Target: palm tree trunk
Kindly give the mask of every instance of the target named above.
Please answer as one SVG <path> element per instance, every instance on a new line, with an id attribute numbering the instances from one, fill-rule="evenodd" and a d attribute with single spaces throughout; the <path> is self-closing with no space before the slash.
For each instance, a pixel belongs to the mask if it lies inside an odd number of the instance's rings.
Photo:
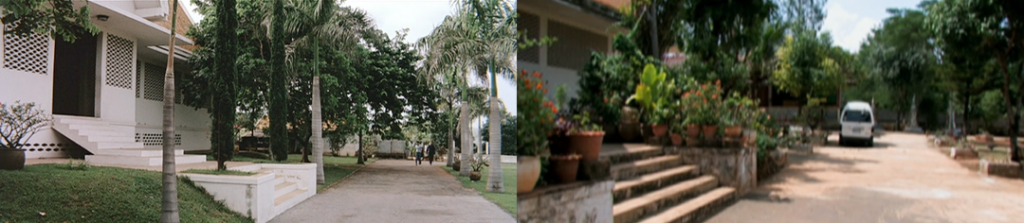
<path id="1" fill-rule="evenodd" d="M 449 107 L 447 116 L 448 126 L 448 132 L 447 136 L 448 136 L 447 142 L 448 146 L 447 162 L 446 166 L 451 167 L 454 162 L 454 153 L 455 149 L 454 144 L 455 146 L 454 139 L 453 134 L 454 134 L 453 130 L 455 127 L 454 118 L 452 115 L 453 103 L 450 102 L 448 103 Z"/>
<path id="2" fill-rule="evenodd" d="M 460 176 L 470 176 L 470 169 L 469 167 L 471 163 L 472 142 L 470 140 L 471 135 L 469 128 L 470 128 L 469 121 L 469 102 L 466 98 L 466 94 L 464 89 L 463 94 L 463 106 L 461 106 L 460 119 L 460 130 L 462 153 L 461 161 Z"/>
<path id="3" fill-rule="evenodd" d="M 173 124 L 174 120 L 174 97 L 175 95 L 173 65 L 174 65 L 175 34 L 174 29 L 176 22 L 178 0 L 174 0 L 172 12 L 170 35 L 167 64 L 165 74 L 163 109 L 163 116 L 162 159 L 163 163 L 162 170 L 162 194 L 161 215 L 160 222 L 167 223 L 169 222 L 174 223 L 180 222 L 180 218 L 178 210 L 176 172 L 174 154 L 175 145 L 173 140 L 175 129 Z"/>
<path id="4" fill-rule="evenodd" d="M 504 189 L 501 159 L 501 143 L 500 120 L 502 119 L 497 98 L 493 94 L 490 101 L 489 133 L 490 164 L 489 169 L 489 176 L 487 186 L 488 191 L 492 192 L 503 193 Z M 492 74 L 492 81 L 494 77 Z"/>
<path id="5" fill-rule="evenodd" d="M 312 134 L 313 158 L 317 165 L 317 184 L 321 185 L 325 183 L 323 168 L 323 157 L 322 132 L 323 124 L 321 118 L 320 88 L 319 73 L 319 47 L 318 42 L 314 37 L 313 44 L 314 52 L 313 67 L 314 71 L 312 87 L 312 124 Z"/>

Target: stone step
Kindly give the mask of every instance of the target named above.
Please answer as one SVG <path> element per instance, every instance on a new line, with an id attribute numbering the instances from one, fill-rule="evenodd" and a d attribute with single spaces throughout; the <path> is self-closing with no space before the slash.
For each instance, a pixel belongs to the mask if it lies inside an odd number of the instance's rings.
<path id="1" fill-rule="evenodd" d="M 109 165 L 122 166 L 158 166 L 162 165 L 162 156 L 147 157 L 135 156 L 105 155 L 85 155 L 85 161 L 91 165 L 96 165 L 105 166 Z M 175 155 L 175 161 L 176 165 L 206 162 L 206 156 L 202 155 Z"/>
<path id="2" fill-rule="evenodd" d="M 646 216 L 661 212 L 667 207 L 671 206 L 712 189 L 718 185 L 718 181 L 715 177 L 708 175 L 700 177 L 674 184 L 665 188 L 623 201 L 613 205 L 613 214 L 614 222 L 634 222 Z"/>
<path id="3" fill-rule="evenodd" d="M 274 201 L 275 201 L 275 206 L 282 206 L 287 202 L 300 195 L 306 192 L 308 190 L 295 190 L 293 191 L 288 193 L 281 196 L 277 196 Z"/>
<path id="4" fill-rule="evenodd" d="M 681 157 L 677 155 L 664 155 L 646 159 L 633 161 L 612 165 L 610 169 L 610 173 L 615 180 L 618 181 L 634 178 L 642 175 L 659 171 L 675 167 L 680 165 L 684 162 Z"/>
<path id="5" fill-rule="evenodd" d="M 93 153 L 96 155 L 104 155 L 121 156 L 144 157 L 162 157 L 163 153 L 163 149 L 144 149 L 139 148 L 135 149 L 104 149 L 98 150 Z M 173 153 L 177 156 L 184 155 L 184 150 L 180 149 L 175 149 Z"/>
<path id="6" fill-rule="evenodd" d="M 293 182 L 286 182 L 278 184 L 275 187 L 275 198 L 277 198 L 292 192 L 296 190 L 297 188 L 297 184 Z"/>
<path id="7" fill-rule="evenodd" d="M 604 159 L 608 159 L 613 165 L 633 161 L 645 159 L 662 155 L 662 147 L 658 146 L 653 146 L 645 144 L 603 144 L 600 157 Z"/>
<path id="8" fill-rule="evenodd" d="M 712 216 L 716 213 L 735 200 L 735 189 L 730 187 L 720 187 L 689 200 L 686 202 L 670 208 L 654 216 L 645 219 L 640 223 L 654 223 L 677 222 L 700 222 Z"/>
<path id="9" fill-rule="evenodd" d="M 615 183 L 613 191 L 613 201 L 623 201 L 637 195 L 641 195 L 650 191 L 656 190 L 683 180 L 695 177 L 697 173 L 695 165 L 685 165 L 650 174 L 644 175 L 640 177 L 621 181 Z"/>
<path id="10" fill-rule="evenodd" d="M 106 143 L 111 142 L 135 142 L 135 140 L 134 136 L 128 136 L 124 135 L 116 136 L 106 136 L 88 135 L 87 137 L 89 141 L 96 142 Z"/>

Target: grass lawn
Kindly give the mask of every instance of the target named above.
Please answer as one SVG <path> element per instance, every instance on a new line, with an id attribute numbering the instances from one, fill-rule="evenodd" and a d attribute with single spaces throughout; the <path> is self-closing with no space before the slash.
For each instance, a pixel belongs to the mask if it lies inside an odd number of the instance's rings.
<path id="1" fill-rule="evenodd" d="M 466 187 L 474 189 L 481 193 L 482 196 L 498 205 L 513 216 L 517 216 L 517 196 L 516 198 L 517 185 L 516 181 L 517 175 L 517 168 L 516 164 L 512 164 L 502 163 L 502 176 L 505 187 L 505 193 L 497 193 L 487 192 L 486 188 L 486 184 L 489 174 L 489 167 L 485 167 L 481 169 L 482 175 L 481 180 L 477 182 L 471 182 L 468 176 L 463 177 L 459 177 L 459 172 L 451 169 L 451 167 L 441 167 L 443 168 L 458 179 Z"/>
<path id="2" fill-rule="evenodd" d="M 67 164 L 41 164 L 27 166 L 22 171 L 8 171 L 0 170 L 0 222 L 156 222 L 160 219 L 161 197 L 161 172 L 108 167 L 69 168 Z M 182 222 L 252 222 L 252 220 L 230 210 L 197 187 L 179 179 L 177 184 L 180 217 Z"/>

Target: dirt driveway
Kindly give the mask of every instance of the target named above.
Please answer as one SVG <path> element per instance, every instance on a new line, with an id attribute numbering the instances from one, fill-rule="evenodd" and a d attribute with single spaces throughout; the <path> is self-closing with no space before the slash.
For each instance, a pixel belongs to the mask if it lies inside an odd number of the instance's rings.
<path id="1" fill-rule="evenodd" d="M 415 166 L 413 161 L 401 160 L 378 160 L 358 171 L 338 184 L 306 200 L 271 220 L 270 222 L 414 222 L 421 223 L 444 222 L 516 222 L 511 216 L 495 204 L 486 200 L 475 191 L 464 187 L 452 176 L 440 168 L 445 163 Z"/>
<path id="2" fill-rule="evenodd" d="M 760 183 L 760 187 L 707 221 L 711 223 L 752 222 L 762 223 L 777 222 L 784 223 L 807 222 L 847 222 L 856 223 L 879 222 L 942 222 L 961 223 L 1024 222 L 1024 181 L 982 176 L 963 167 L 934 148 L 929 148 L 923 135 L 890 133 L 877 138 L 873 148 L 837 147 L 838 138 L 835 134 L 829 138 L 829 145 L 815 148 L 814 154 L 790 154 L 788 167 L 774 176 Z"/>

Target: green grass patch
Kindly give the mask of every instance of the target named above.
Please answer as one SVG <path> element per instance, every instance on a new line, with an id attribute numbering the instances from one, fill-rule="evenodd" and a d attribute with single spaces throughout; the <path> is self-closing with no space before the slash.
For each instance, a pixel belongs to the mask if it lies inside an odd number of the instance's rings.
<path id="1" fill-rule="evenodd" d="M 182 171 L 182 173 L 208 174 L 211 175 L 226 175 L 247 176 L 254 175 L 257 173 L 251 172 L 240 171 L 234 170 L 222 170 L 224 171 L 205 169 L 189 169 L 191 170 Z"/>
<path id="2" fill-rule="evenodd" d="M 481 172 L 482 176 L 480 181 L 476 182 L 471 182 L 468 176 L 462 177 L 459 176 L 459 172 L 451 169 L 451 167 L 441 167 L 458 179 L 464 186 L 479 191 L 484 198 L 496 204 L 513 216 L 517 216 L 517 199 L 516 195 L 517 187 L 517 168 L 516 164 L 512 164 L 502 163 L 502 175 L 505 192 L 503 193 L 496 193 L 488 192 L 486 189 L 487 180 L 489 176 L 489 167 L 482 167 Z"/>
<path id="3" fill-rule="evenodd" d="M 84 170 L 68 168 L 68 164 L 41 164 L 27 166 L 21 171 L 0 171 L 0 222 L 158 222 L 161 214 L 161 172 L 94 166 Z M 180 217 L 182 222 L 252 222 L 252 220 L 230 210 L 197 187 L 184 180 L 179 179 L 177 186 Z"/>

